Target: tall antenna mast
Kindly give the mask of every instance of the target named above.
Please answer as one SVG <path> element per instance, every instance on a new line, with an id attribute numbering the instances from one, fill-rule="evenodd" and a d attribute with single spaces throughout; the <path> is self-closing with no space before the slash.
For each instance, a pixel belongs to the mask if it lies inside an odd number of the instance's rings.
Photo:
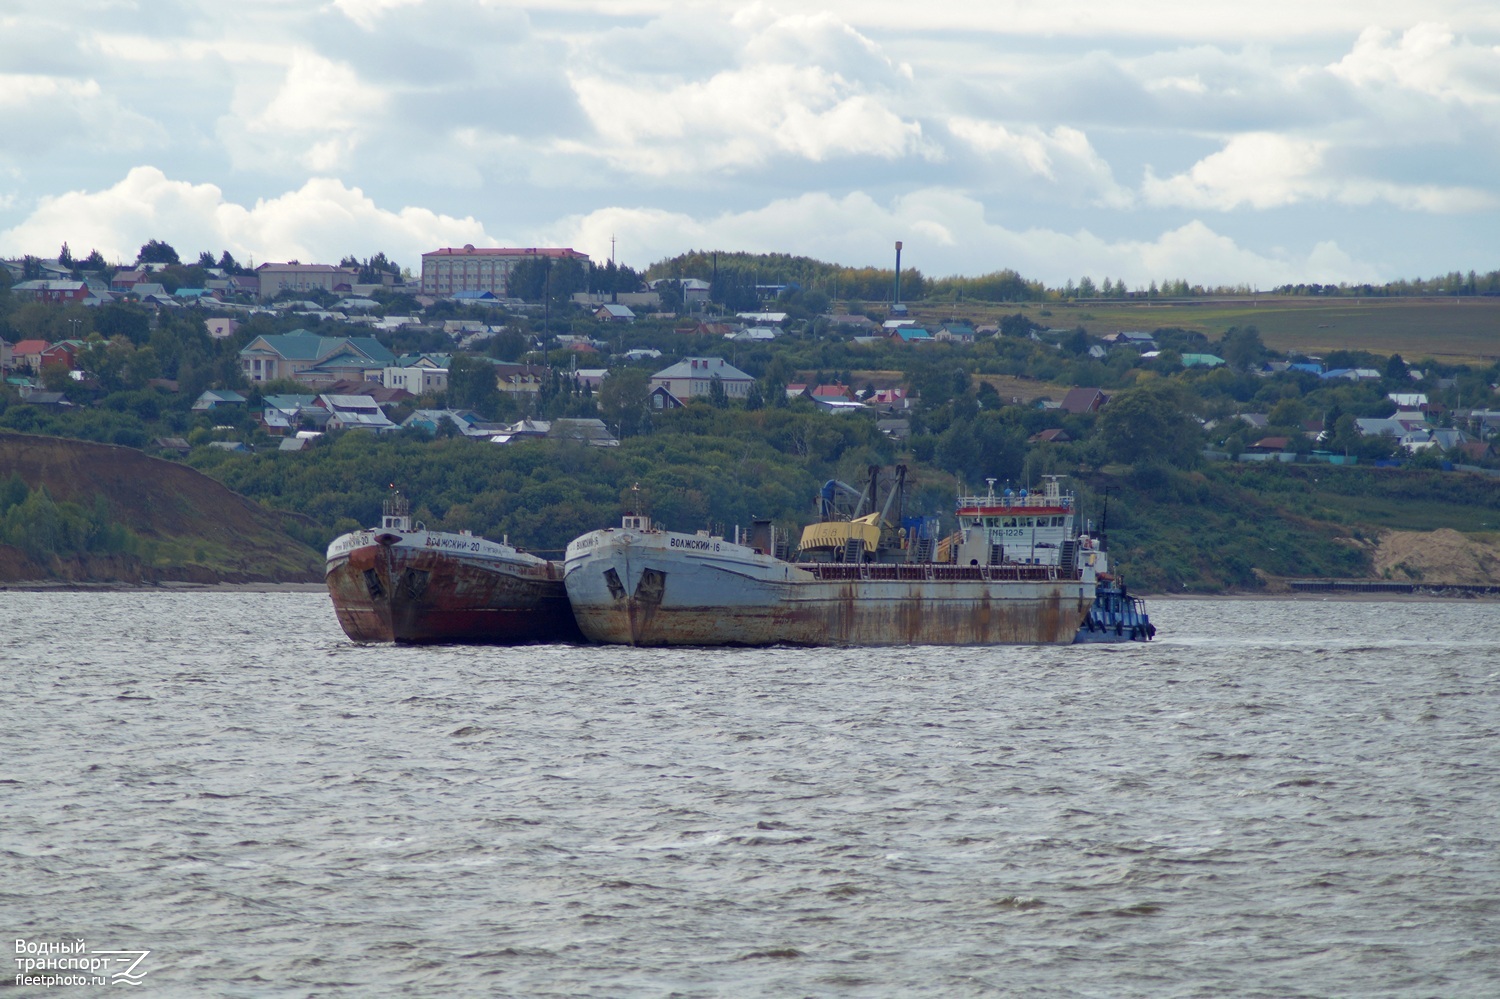
<path id="1" fill-rule="evenodd" d="M 894 305 L 899 306 L 901 301 L 900 288 L 900 265 L 902 245 L 902 241 L 895 241 L 895 248 L 896 260 L 894 290 Z"/>

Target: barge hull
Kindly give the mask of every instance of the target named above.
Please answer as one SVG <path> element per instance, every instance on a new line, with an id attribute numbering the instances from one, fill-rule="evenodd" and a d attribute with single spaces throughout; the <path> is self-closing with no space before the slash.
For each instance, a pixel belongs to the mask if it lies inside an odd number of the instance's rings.
<path id="1" fill-rule="evenodd" d="M 1077 579 L 1027 579 L 965 578 L 962 571 L 932 579 L 822 579 L 807 570 L 768 559 L 756 566 L 681 557 L 629 557 L 623 550 L 594 552 L 587 560 L 569 566 L 568 592 L 583 635 L 592 641 L 643 646 L 692 645 L 775 645 L 822 646 L 1071 644 L 1093 599 L 1093 585 Z"/>
<path id="2" fill-rule="evenodd" d="M 538 569 L 457 558 L 449 554 L 373 543 L 350 551 L 347 558 L 330 561 L 325 578 L 340 625 L 349 637 L 357 642 L 515 644 L 582 641 L 558 570 L 553 566 Z"/>

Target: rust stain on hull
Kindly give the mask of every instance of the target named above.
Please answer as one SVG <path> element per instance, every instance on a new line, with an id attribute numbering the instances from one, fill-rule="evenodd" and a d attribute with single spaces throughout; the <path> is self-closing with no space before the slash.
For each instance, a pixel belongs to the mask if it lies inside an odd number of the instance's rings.
<path id="1" fill-rule="evenodd" d="M 339 623 L 349 637 L 357 642 L 519 644 L 538 642 L 574 642 L 584 640 L 571 611 L 558 566 L 549 563 L 542 569 L 508 571 L 504 566 L 478 564 L 444 553 L 375 544 L 353 549 L 346 558 L 330 562 L 325 577 Z"/>
<path id="2" fill-rule="evenodd" d="M 854 609 L 842 600 L 828 606 L 808 606 L 788 610 L 732 611 L 717 607 L 655 608 L 648 615 L 631 613 L 636 609 L 628 606 L 619 612 L 590 612 L 585 618 L 585 633 L 591 641 L 641 646 L 716 645 L 878 646 L 887 645 L 1005 645 L 1072 644 L 1084 612 L 1064 610 L 1077 602 L 1058 595 L 1047 599 L 1006 601 L 1001 609 L 981 601 L 925 600 L 920 605 L 886 612 Z"/>
<path id="3" fill-rule="evenodd" d="M 740 600 L 689 604 L 686 587 L 673 599 L 672 573 L 667 572 L 665 592 L 630 593 L 605 601 L 594 601 L 574 588 L 575 612 L 586 636 L 593 641 L 642 646 L 701 645 L 792 645 L 817 646 L 1071 644 L 1090 604 L 1087 586 L 1079 582 L 888 581 L 794 582 L 773 585 L 758 593 L 743 593 Z"/>

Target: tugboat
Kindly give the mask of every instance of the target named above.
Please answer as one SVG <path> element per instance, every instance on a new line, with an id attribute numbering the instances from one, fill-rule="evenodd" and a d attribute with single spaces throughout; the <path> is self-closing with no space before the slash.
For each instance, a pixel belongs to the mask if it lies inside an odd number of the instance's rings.
<path id="1" fill-rule="evenodd" d="M 429 531 L 420 523 L 413 526 L 408 498 L 395 493 L 384 501 L 380 527 L 342 535 L 327 548 L 325 577 L 338 621 L 350 639 L 360 642 L 513 644 L 582 641 L 562 581 L 561 565 L 520 550 L 505 541 L 494 542 L 465 531 L 454 533 Z"/>
<path id="2" fill-rule="evenodd" d="M 1149 642 L 1155 637 L 1156 631 L 1147 614 L 1144 601 L 1128 595 L 1125 583 L 1106 574 L 1100 578 L 1091 607 L 1074 640 L 1075 644 L 1134 642 Z"/>
<path id="3" fill-rule="evenodd" d="M 1150 642 L 1157 632 L 1147 613 L 1143 600 L 1129 596 L 1124 580 L 1109 572 L 1108 557 L 1105 551 L 1107 534 L 1108 494 L 1106 490 L 1104 510 L 1097 541 L 1086 539 L 1083 543 L 1096 550 L 1087 557 L 1095 564 L 1098 580 L 1094 601 L 1074 640 L 1075 644 Z"/>

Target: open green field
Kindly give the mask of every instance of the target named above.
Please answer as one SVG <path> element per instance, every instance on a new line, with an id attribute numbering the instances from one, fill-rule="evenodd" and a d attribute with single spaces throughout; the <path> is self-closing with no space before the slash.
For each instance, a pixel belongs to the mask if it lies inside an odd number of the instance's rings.
<path id="1" fill-rule="evenodd" d="M 1093 335 L 1129 330 L 1149 332 L 1162 327 L 1181 327 L 1216 338 L 1232 327 L 1254 325 L 1266 345 L 1276 350 L 1320 354 L 1333 350 L 1362 350 L 1381 355 L 1400 354 L 1410 363 L 1429 358 L 1443 362 L 1488 365 L 1500 359 L 1500 298 L 1320 298 L 1261 295 L 1229 299 L 1177 300 L 1149 302 L 1101 301 L 1015 305 L 911 305 L 913 316 L 934 322 L 955 314 L 981 324 L 1020 311 L 1038 322 L 1062 329 L 1082 325 Z"/>

